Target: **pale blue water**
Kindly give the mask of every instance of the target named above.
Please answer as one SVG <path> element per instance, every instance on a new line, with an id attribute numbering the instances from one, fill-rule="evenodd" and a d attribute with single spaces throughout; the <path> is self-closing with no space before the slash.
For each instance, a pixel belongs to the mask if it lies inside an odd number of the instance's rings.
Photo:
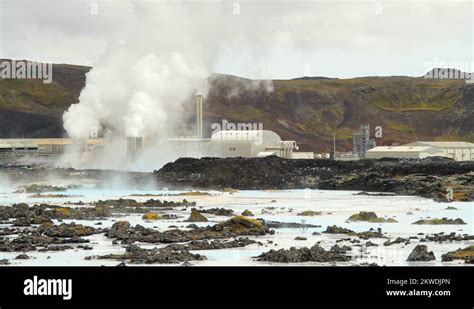
<path id="1" fill-rule="evenodd" d="M 337 240 L 347 235 L 312 235 L 313 232 L 323 232 L 328 225 L 336 225 L 351 229 L 357 232 L 380 228 L 389 238 L 413 236 L 421 232 L 425 234 L 443 232 L 448 233 L 473 234 L 474 202 L 438 203 L 430 199 L 410 196 L 370 196 L 356 195 L 351 191 L 293 190 L 269 191 L 244 190 L 233 193 L 226 193 L 211 191 L 212 196 L 170 196 L 162 197 L 148 196 L 138 197 L 129 195 L 146 194 L 176 194 L 184 191 L 100 189 L 82 188 L 54 193 L 72 195 L 64 198 L 31 198 L 31 194 L 0 194 L 0 204 L 7 205 L 23 202 L 31 204 L 46 202 L 58 204 L 81 201 L 88 203 L 101 199 L 130 198 L 138 200 L 146 200 L 151 198 L 176 201 L 184 199 L 197 202 L 197 207 L 217 207 L 232 208 L 237 215 L 245 209 L 251 210 L 257 218 L 274 221 L 304 223 L 322 226 L 318 228 L 277 229 L 275 234 L 251 238 L 262 242 L 264 246 L 252 245 L 244 248 L 198 251 L 209 259 L 192 263 L 198 265 L 262 265 L 262 262 L 256 262 L 253 257 L 271 249 L 288 248 L 292 246 L 311 246 L 318 242 L 328 250 Z M 111 240 L 102 235 L 95 235 L 90 237 L 94 242 L 92 251 L 70 250 L 64 252 L 30 253 L 35 259 L 25 260 L 12 260 L 13 265 L 116 265 L 117 261 L 92 260 L 88 261 L 82 259 L 88 255 L 92 255 L 124 252 L 122 245 L 112 245 Z M 368 248 L 368 255 L 347 264 L 357 264 L 364 261 L 377 263 L 381 265 L 420 265 L 406 262 L 406 258 L 417 243 L 416 239 L 409 245 L 396 245 L 388 247 L 381 245 L 386 239 L 370 239 L 381 246 L 374 248 Z M 104 228 L 112 225 L 117 220 L 128 220 L 133 225 L 138 224 L 166 231 L 172 224 L 184 229 L 189 223 L 183 221 L 189 216 L 190 209 L 177 208 L 166 213 L 179 215 L 179 220 L 144 221 L 139 214 L 128 215 L 101 221 Z M 346 222 L 349 216 L 360 211 L 374 211 L 379 216 L 396 219 L 399 223 Z M 441 254 L 469 245 L 470 242 L 436 244 L 427 242 L 429 249 L 434 251 L 438 261 L 422 264 L 431 265 L 451 265 L 460 263 L 440 263 Z M 421 218 L 442 218 L 461 218 L 468 224 L 464 225 L 444 225 L 432 226 L 411 224 Z M 209 222 L 196 224 L 200 226 L 212 225 L 229 218 L 205 214 Z M 296 215 L 305 210 L 321 211 L 322 215 L 310 217 Z M 12 258 L 19 253 L 2 253 L 0 258 Z M 96 221 L 82 221 L 79 223 L 95 226 Z M 307 237 L 305 241 L 293 240 L 297 236 Z M 445 210 L 449 206 L 458 208 L 458 210 Z M 82 197 L 71 197 L 75 195 L 82 195 Z M 409 211 L 414 215 L 407 215 Z M 359 248 L 353 247 L 355 252 Z M 274 242 L 269 244 L 267 240 Z"/>

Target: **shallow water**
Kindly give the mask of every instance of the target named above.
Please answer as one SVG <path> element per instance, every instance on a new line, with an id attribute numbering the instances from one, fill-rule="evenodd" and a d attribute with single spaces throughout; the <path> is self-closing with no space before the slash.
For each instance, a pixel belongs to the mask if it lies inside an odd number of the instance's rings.
<path id="1" fill-rule="evenodd" d="M 198 251 L 194 252 L 207 256 L 207 260 L 191 262 L 196 265 L 281 265 L 255 261 L 254 257 L 268 250 L 304 246 L 311 246 L 318 242 L 328 250 L 336 241 L 348 235 L 312 235 L 313 232 L 323 232 L 328 225 L 335 224 L 358 232 L 380 228 L 390 238 L 414 236 L 420 232 L 426 234 L 443 232 L 447 233 L 474 234 L 474 202 L 437 203 L 430 199 L 408 196 L 370 196 L 358 195 L 351 191 L 293 190 L 271 191 L 239 191 L 235 193 L 228 193 L 209 191 L 210 196 L 135 196 L 141 194 L 175 194 L 184 191 L 116 190 L 101 190 L 89 188 L 82 188 L 55 193 L 70 195 L 70 197 L 52 198 L 33 198 L 31 194 L 0 193 L 1 206 L 23 202 L 31 204 L 42 203 L 60 204 L 81 201 L 88 203 L 102 199 L 132 198 L 138 201 L 144 201 L 151 198 L 176 201 L 184 199 L 197 202 L 197 207 L 217 207 L 232 208 L 237 214 L 247 209 L 253 212 L 256 218 L 274 221 L 291 222 L 320 225 L 320 228 L 276 229 L 275 235 L 249 237 L 262 243 L 262 245 L 253 244 L 243 248 Z M 406 259 L 419 240 L 413 240 L 409 245 L 399 244 L 388 246 L 381 245 L 386 239 L 373 238 L 371 242 L 379 244 L 379 247 L 368 247 L 366 251 L 345 241 L 338 244 L 353 246 L 353 261 L 337 265 L 357 265 L 364 262 L 386 265 L 466 265 L 461 261 L 441 263 L 441 254 L 472 244 L 468 242 L 438 243 L 428 242 L 424 243 L 434 252 L 437 261 L 427 262 L 406 262 Z M 116 265 L 118 261 L 102 260 L 85 260 L 83 257 L 124 252 L 122 245 L 113 245 L 111 240 L 102 235 L 89 236 L 93 250 L 76 249 L 59 252 L 27 252 L 34 258 L 27 260 L 13 260 L 18 252 L 0 252 L 0 258 L 8 258 L 13 265 Z M 101 227 L 109 227 L 117 220 L 128 220 L 133 225 L 138 224 L 163 230 L 174 224 L 183 229 L 189 224 L 183 221 L 189 216 L 190 209 L 184 210 L 178 207 L 172 211 L 161 211 L 160 213 L 176 214 L 179 218 L 174 220 L 144 221 L 139 214 L 133 214 L 101 220 Z M 396 219 L 399 223 L 346 222 L 349 216 L 360 211 L 374 211 L 379 216 Z M 421 218 L 443 218 L 463 218 L 467 225 L 412 225 Z M 228 217 L 220 217 L 206 214 L 210 222 L 196 225 L 204 226 L 228 219 Z M 297 216 L 304 210 L 321 211 L 321 215 L 310 217 Z M 76 222 L 97 227 L 97 221 L 76 220 Z M 297 236 L 307 237 L 304 241 L 293 240 Z M 296 265 L 321 265 L 317 263 L 293 264 Z M 445 210 L 449 206 L 456 207 L 458 210 Z M 143 247 L 151 248 L 156 245 L 143 244 Z"/>

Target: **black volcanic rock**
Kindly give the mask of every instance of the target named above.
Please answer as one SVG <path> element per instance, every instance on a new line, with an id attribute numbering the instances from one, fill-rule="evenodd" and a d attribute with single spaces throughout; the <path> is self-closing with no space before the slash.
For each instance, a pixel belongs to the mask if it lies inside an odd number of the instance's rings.
<path id="1" fill-rule="evenodd" d="M 417 245 L 410 254 L 408 258 L 407 257 L 407 261 L 430 261 L 435 260 L 435 257 L 433 252 L 432 251 L 428 251 L 428 247 L 425 245 Z"/>
<path id="2" fill-rule="evenodd" d="M 332 251 L 334 250 L 327 251 L 323 248 L 317 245 L 310 248 L 305 247 L 299 248 L 292 247 L 289 249 L 271 250 L 260 255 L 256 257 L 256 261 L 263 261 L 281 263 L 289 263 L 312 262 L 344 262 L 352 260 L 350 257 L 343 254 L 338 251 Z"/>
<path id="3" fill-rule="evenodd" d="M 185 187 L 222 189 L 226 188 L 263 190 L 268 189 L 302 189 L 307 188 L 333 190 L 347 190 L 385 192 L 392 192 L 402 195 L 416 195 L 447 202 L 446 194 L 447 188 L 455 187 L 463 201 L 474 200 L 474 187 L 471 173 L 474 169 L 474 162 L 458 162 L 451 160 L 434 158 L 420 159 L 372 160 L 349 161 L 317 160 L 302 159 L 298 160 L 285 159 L 272 156 L 263 158 L 181 158 L 164 166 L 154 173 L 158 181 L 177 188 Z"/>

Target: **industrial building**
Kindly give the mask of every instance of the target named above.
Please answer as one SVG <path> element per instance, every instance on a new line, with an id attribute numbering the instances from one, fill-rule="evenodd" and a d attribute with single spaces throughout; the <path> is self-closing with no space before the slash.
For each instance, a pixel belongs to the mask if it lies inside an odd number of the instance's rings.
<path id="1" fill-rule="evenodd" d="M 201 157 L 209 156 L 216 157 L 260 157 L 274 155 L 286 158 L 292 158 L 294 152 L 298 147 L 295 141 L 282 141 L 279 135 L 272 131 L 266 130 L 228 130 L 224 129 L 213 133 L 210 138 L 205 138 L 203 131 L 204 127 L 203 114 L 203 99 L 202 95 L 196 95 L 196 128 L 195 135 L 161 139 L 146 137 L 127 137 L 127 149 L 128 157 L 132 159 L 141 151 L 145 148 L 154 146 L 165 147 L 178 153 L 182 156 Z"/>
<path id="2" fill-rule="evenodd" d="M 406 144 L 406 146 L 430 146 L 435 147 L 442 151 L 444 156 L 453 159 L 457 161 L 474 161 L 474 143 L 464 142 L 438 142 L 420 141 L 417 142 Z"/>
<path id="3" fill-rule="evenodd" d="M 32 138 L 22 139 L 15 138 L 11 139 L 0 139 L 0 162 L 13 162 L 18 159 L 25 156 L 44 157 L 52 157 L 60 155 L 75 147 L 84 152 L 88 152 L 93 151 L 98 148 L 107 143 L 107 140 L 102 138 L 95 138 L 87 139 L 80 143 L 78 143 L 69 138 Z"/>
<path id="4" fill-rule="evenodd" d="M 367 151 L 370 149 L 374 148 L 376 145 L 375 140 L 370 138 L 370 128 L 369 124 L 364 124 L 360 126 L 359 130 L 353 132 L 352 136 L 353 138 L 353 154 L 357 155 L 360 159 L 361 158 L 365 157 Z"/>
<path id="5" fill-rule="evenodd" d="M 313 152 L 293 152 L 292 159 L 314 159 L 315 157 L 315 153 Z M 322 158 L 322 156 L 319 156 L 319 158 Z"/>
<path id="6" fill-rule="evenodd" d="M 398 146 L 379 146 L 367 151 L 366 157 L 375 159 L 382 158 L 417 158 L 422 159 L 422 158 L 438 156 L 441 157 L 447 157 L 459 161 L 474 161 L 474 144 L 465 142 L 416 142 Z"/>
<path id="7" fill-rule="evenodd" d="M 376 159 L 383 158 L 409 158 L 422 159 L 427 157 L 440 156 L 443 154 L 441 150 L 435 147 L 425 146 L 378 146 L 367 151 L 366 158 Z"/>
<path id="8" fill-rule="evenodd" d="M 266 130 L 245 130 L 241 131 L 235 130 L 224 130 L 214 133 L 211 137 L 209 142 L 208 151 L 208 156 L 227 157 L 261 157 L 273 155 L 286 158 L 293 158 L 293 151 L 299 149 L 295 141 L 282 141 L 279 135 L 272 131 Z"/>
<path id="9" fill-rule="evenodd" d="M 195 135 L 190 136 L 166 138 L 154 136 L 126 136 L 126 148 L 124 148 L 130 161 L 140 160 L 140 156 L 146 149 L 156 147 L 165 149 L 180 156 L 199 157 L 211 156 L 218 157 L 261 157 L 274 155 L 285 158 L 314 158 L 314 153 L 297 153 L 298 147 L 295 141 L 281 139 L 279 135 L 272 131 L 266 130 L 223 130 L 216 132 L 209 138 L 203 138 L 203 98 L 199 94 L 196 98 L 196 128 Z M 54 161 L 60 155 L 68 152 L 68 149 L 78 150 L 81 155 L 81 160 L 87 160 L 94 157 L 94 152 L 101 149 L 112 141 L 108 138 L 91 138 L 81 141 L 73 140 L 69 138 L 31 138 L 29 139 L 8 139 L 0 140 L 0 163 L 13 163 L 26 156 L 43 157 L 49 161 Z"/>

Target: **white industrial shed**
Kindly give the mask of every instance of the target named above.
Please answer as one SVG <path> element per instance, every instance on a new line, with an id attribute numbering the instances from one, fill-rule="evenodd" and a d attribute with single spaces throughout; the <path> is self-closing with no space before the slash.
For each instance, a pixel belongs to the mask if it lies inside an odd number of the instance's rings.
<path id="1" fill-rule="evenodd" d="M 366 158 L 378 159 L 381 158 L 415 158 L 420 159 L 428 157 L 439 156 L 444 156 L 442 151 L 436 147 L 426 146 L 411 146 L 406 145 L 402 146 L 381 146 L 375 147 L 367 151 Z"/>
<path id="2" fill-rule="evenodd" d="M 438 148 L 443 153 L 442 156 L 451 158 L 457 161 L 474 161 L 474 143 L 464 142 L 438 142 L 420 141 L 408 144 L 404 146 L 429 146 Z"/>
<path id="3" fill-rule="evenodd" d="M 212 134 L 209 144 L 209 153 L 211 156 L 224 157 L 259 157 L 273 155 L 290 158 L 292 157 L 293 149 L 298 149 L 294 141 L 282 141 L 279 135 L 272 131 L 266 130 L 224 130 Z"/>

